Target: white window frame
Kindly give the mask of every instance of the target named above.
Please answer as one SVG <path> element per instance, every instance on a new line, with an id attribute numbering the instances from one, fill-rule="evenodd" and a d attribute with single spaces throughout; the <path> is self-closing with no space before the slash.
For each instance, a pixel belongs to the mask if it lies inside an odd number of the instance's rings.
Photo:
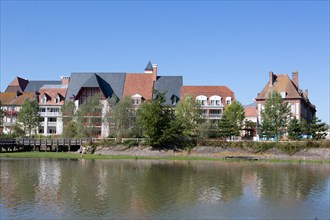
<path id="1" fill-rule="evenodd" d="M 203 106 L 207 105 L 207 97 L 203 95 L 200 95 L 196 97 L 196 101 Z"/>

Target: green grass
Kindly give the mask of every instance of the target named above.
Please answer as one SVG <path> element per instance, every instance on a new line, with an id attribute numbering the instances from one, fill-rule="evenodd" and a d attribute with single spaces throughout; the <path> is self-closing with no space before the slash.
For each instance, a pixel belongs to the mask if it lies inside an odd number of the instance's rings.
<path id="1" fill-rule="evenodd" d="M 0 153 L 0 158 L 46 158 L 69 159 L 89 159 L 93 160 L 98 159 L 127 159 L 142 160 L 140 159 L 147 160 L 165 160 L 196 161 L 243 161 L 239 159 L 234 159 L 226 160 L 221 157 L 217 158 L 213 157 L 206 157 L 184 156 L 141 156 L 119 155 L 109 155 L 87 154 L 81 154 L 61 152 L 39 152 L 10 152 Z M 298 163 L 302 162 L 323 163 L 330 163 L 330 160 L 313 160 L 281 159 L 261 159 L 258 161 L 277 162 L 298 162 Z M 249 161 L 252 162 L 259 162 L 257 161 Z"/>

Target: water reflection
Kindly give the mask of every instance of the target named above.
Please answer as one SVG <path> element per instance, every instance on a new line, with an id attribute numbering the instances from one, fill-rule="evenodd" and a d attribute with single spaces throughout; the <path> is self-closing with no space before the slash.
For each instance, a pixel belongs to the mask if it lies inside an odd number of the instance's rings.
<path id="1" fill-rule="evenodd" d="M 329 191 L 330 169 L 329 164 L 298 164 L 276 163 L 229 162 L 164 161 L 106 160 L 95 161 L 91 160 L 20 159 L 1 159 L 0 189 L 1 195 L 1 218 L 55 218 L 59 219 L 68 218 L 171 218 L 224 218 L 228 217 L 245 218 L 275 218 L 329 218 Z"/>

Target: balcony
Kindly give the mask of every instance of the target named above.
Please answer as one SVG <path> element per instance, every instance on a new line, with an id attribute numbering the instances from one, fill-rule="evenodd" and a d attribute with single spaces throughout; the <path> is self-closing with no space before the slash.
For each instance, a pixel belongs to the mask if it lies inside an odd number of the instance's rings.
<path id="1" fill-rule="evenodd" d="M 209 119 L 220 119 L 221 118 L 221 114 L 209 114 Z"/>
<path id="2" fill-rule="evenodd" d="M 16 123 L 14 122 L 3 122 L 3 125 L 8 127 L 11 126 L 12 126 Z"/>
<path id="3" fill-rule="evenodd" d="M 58 122 L 48 122 L 48 126 L 56 127 L 57 123 Z"/>
<path id="4" fill-rule="evenodd" d="M 225 107 L 222 105 L 201 105 L 201 108 L 204 109 L 222 109 Z"/>
<path id="5" fill-rule="evenodd" d="M 39 115 L 43 117 L 56 117 L 60 116 L 60 112 L 39 112 Z"/>

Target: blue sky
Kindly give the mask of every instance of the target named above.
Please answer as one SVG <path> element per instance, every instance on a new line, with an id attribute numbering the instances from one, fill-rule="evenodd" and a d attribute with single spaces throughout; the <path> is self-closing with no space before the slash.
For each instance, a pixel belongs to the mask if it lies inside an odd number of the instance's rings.
<path id="1" fill-rule="evenodd" d="M 316 105 L 318 117 L 329 124 L 329 1 L 210 1 L 206 2 L 198 1 L 141 1 L 68 1 L 1 1 L 1 92 L 17 76 L 34 80 L 47 79 L 58 80 L 60 76 L 68 75 L 72 72 L 103 71 L 142 72 L 148 61 L 158 64 L 159 75 L 183 75 L 185 85 L 226 85 L 234 91 L 237 100 L 244 104 L 250 104 L 267 82 L 270 69 L 275 73 L 287 73 L 291 78 L 291 72 L 297 70 L 299 74 L 299 84 L 302 89 L 308 89 L 311 102 Z"/>

